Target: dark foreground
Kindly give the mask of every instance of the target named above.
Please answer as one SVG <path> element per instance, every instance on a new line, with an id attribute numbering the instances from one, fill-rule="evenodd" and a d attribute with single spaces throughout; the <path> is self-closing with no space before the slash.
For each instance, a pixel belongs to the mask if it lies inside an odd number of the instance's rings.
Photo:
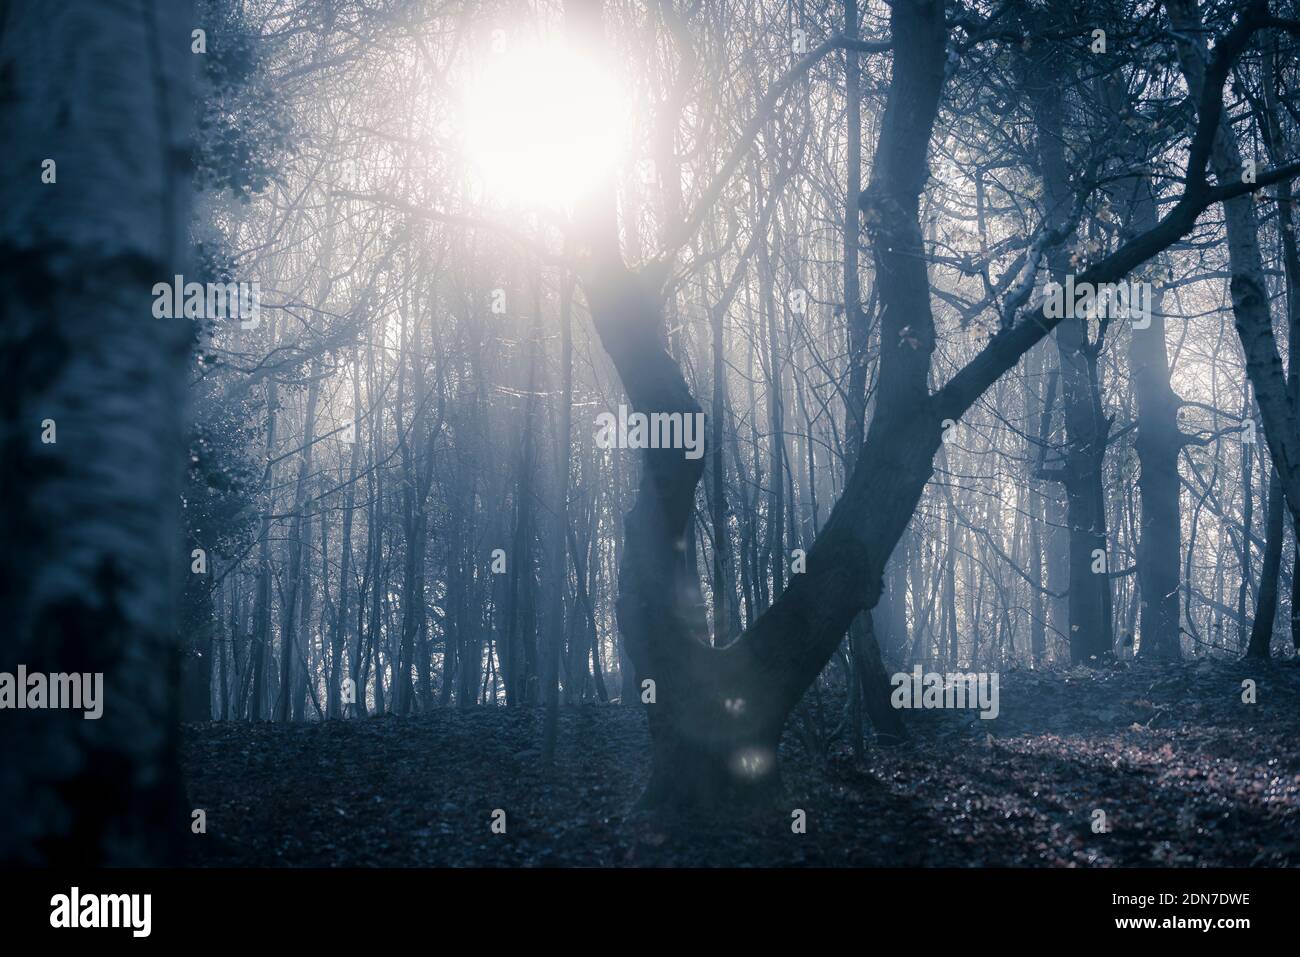
<path id="1" fill-rule="evenodd" d="M 639 708 L 585 706 L 562 709 L 556 768 L 548 774 L 540 765 L 541 709 L 479 709 L 295 726 L 218 723 L 186 726 L 185 762 L 191 806 L 207 810 L 208 832 L 190 837 L 195 864 L 246 866 L 778 866 L 1295 866 L 1300 862 L 1300 668 L 1294 661 L 1269 667 L 1205 662 L 1160 666 L 1129 664 L 1110 670 L 1002 674 L 1000 718 L 980 721 L 972 712 L 908 712 L 913 738 L 900 748 L 871 748 L 861 764 L 836 740 L 818 757 L 812 717 L 794 719 L 781 746 L 787 806 L 768 814 L 667 822 L 633 810 L 646 776 L 647 732 Z M 807 812 L 807 834 L 791 833 L 793 810 Z M 1242 680 L 1257 683 L 1257 704 L 1242 704 Z M 492 833 L 493 810 L 505 810 L 506 834 Z M 1094 833 L 1095 811 L 1104 811 L 1108 833 Z M 833 730 L 841 716 L 825 715 L 824 729 Z"/>

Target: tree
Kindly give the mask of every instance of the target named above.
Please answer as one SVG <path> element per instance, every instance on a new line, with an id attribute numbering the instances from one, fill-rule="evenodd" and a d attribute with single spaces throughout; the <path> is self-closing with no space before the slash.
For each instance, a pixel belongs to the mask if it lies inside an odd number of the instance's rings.
<path id="1" fill-rule="evenodd" d="M 928 175 L 927 151 L 943 85 L 948 28 L 942 3 L 930 1 L 891 7 L 891 43 L 908 54 L 896 57 L 869 186 L 860 198 L 872 243 L 882 315 L 882 348 L 877 405 L 855 470 L 807 557 L 807 574 L 798 577 L 735 642 L 719 650 L 704 643 L 705 627 L 691 598 L 699 588 L 681 556 L 702 465 L 673 450 L 645 450 L 637 500 L 625 519 L 625 545 L 619 575 L 618 621 L 640 682 L 654 682 L 654 704 L 649 706 L 653 769 L 646 800 L 653 804 L 687 805 L 770 798 L 777 790 L 776 748 L 785 719 L 840 644 L 854 616 L 876 604 L 886 563 L 931 474 L 945 419 L 956 420 L 1059 321 L 1026 306 L 1041 255 L 1073 232 L 1073 222 L 1053 222 L 1042 228 L 1007 320 L 980 353 L 933 393 L 928 385 L 935 332 L 917 203 Z M 700 409 L 665 341 L 662 309 L 663 261 L 632 271 L 619 254 L 611 194 L 607 187 L 587 208 L 584 287 L 596 329 L 635 410 L 691 414 Z M 1096 284 L 1117 281 L 1190 231 L 1204 208 L 1296 174 L 1295 165 L 1267 172 L 1255 182 L 1209 186 L 1204 169 L 1222 110 L 1222 82 L 1251 35 L 1265 22 L 1256 10 L 1221 37 L 1206 71 L 1182 194 L 1164 218 L 1081 271 L 1076 281 Z"/>
<path id="2" fill-rule="evenodd" d="M 0 671 L 103 673 L 103 717 L 87 721 L 76 711 L 25 711 L 4 714 L 0 798 L 9 810 L 0 826 L 0 861 L 29 864 L 149 864 L 171 859 L 184 826 L 177 766 L 178 652 L 174 631 L 179 575 L 188 573 L 189 557 L 182 549 L 178 510 L 185 443 L 184 391 L 191 332 L 184 321 L 152 318 L 153 285 L 186 270 L 190 197 L 186 157 L 191 118 L 192 10 L 189 3 L 148 4 L 144 9 L 75 1 L 54 9 L 32 4 L 8 5 L 0 33 L 0 56 L 6 64 L 5 128 L 15 133 L 2 182 L 0 299 L 6 309 L 0 339 L 6 385 L 0 481 L 6 505 L 0 525 L 0 594 L 8 620 L 0 641 Z"/>

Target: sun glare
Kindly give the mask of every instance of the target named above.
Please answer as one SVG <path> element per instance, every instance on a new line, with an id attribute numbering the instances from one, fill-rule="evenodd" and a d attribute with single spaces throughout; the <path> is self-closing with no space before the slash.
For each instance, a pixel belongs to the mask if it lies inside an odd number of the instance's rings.
<path id="1" fill-rule="evenodd" d="M 615 77 L 594 60 L 572 48 L 554 43 L 519 45 L 486 57 L 464 88 L 462 127 L 466 155 L 475 179 L 487 199 L 527 205 L 565 209 L 594 182 L 613 171 L 622 157 L 627 108 Z"/>

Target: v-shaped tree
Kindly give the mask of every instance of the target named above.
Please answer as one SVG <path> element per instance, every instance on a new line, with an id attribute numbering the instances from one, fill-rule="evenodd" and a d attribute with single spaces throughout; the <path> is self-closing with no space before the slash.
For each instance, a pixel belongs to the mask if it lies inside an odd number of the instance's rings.
<path id="1" fill-rule="evenodd" d="M 718 805 L 769 799 L 778 792 L 777 746 L 786 718 L 838 647 L 856 615 L 873 607 L 881 595 L 883 570 L 931 475 L 945 421 L 955 420 L 1059 322 L 1028 306 L 1045 252 L 1073 235 L 1092 184 L 1078 177 L 1079 200 L 1069 221 L 1042 228 L 1002 314 L 1000 328 L 983 350 L 935 392 L 929 381 L 936 336 L 918 206 L 928 175 L 927 150 L 942 94 L 949 28 L 941 0 L 901 0 L 891 6 L 891 42 L 895 52 L 890 89 L 867 189 L 857 198 L 871 240 L 882 319 L 882 342 L 876 408 L 846 488 L 807 556 L 807 568 L 733 644 L 709 647 L 696 569 L 687 567 L 685 539 L 705 458 L 687 459 L 679 449 L 646 449 L 636 503 L 627 515 L 616 616 L 638 683 L 653 681 L 653 702 L 648 707 L 654 766 L 645 802 L 652 805 Z M 667 347 L 663 321 L 665 258 L 633 271 L 620 255 L 610 191 L 586 210 L 583 284 L 596 331 L 619 374 L 632 406 L 641 413 L 699 413 L 701 409 Z M 1269 23 L 1266 7 L 1256 3 L 1216 45 L 1202 84 L 1183 193 L 1160 220 L 1078 274 L 1076 284 L 1115 282 L 1189 232 L 1200 213 L 1210 205 L 1297 175 L 1300 163 L 1260 173 L 1253 183 L 1209 184 L 1204 173 L 1222 110 L 1221 91 L 1229 69 L 1254 32 Z M 814 50 L 771 90 L 744 135 L 750 140 L 792 75 L 838 45 L 876 51 L 885 46 L 836 37 Z M 711 203 L 740 160 L 737 150 L 703 198 Z M 698 210 L 681 231 L 688 236 L 703 214 Z"/>

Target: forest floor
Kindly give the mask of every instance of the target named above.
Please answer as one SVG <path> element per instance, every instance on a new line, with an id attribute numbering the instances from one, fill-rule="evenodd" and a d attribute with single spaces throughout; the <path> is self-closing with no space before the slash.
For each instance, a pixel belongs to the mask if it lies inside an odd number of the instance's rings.
<path id="1" fill-rule="evenodd" d="M 909 741 L 895 748 L 871 747 L 859 762 L 843 743 L 813 749 L 798 717 L 791 721 L 780 750 L 787 807 L 756 817 L 667 822 L 633 809 L 646 777 L 648 734 L 640 708 L 588 705 L 561 709 L 556 767 L 548 773 L 540 766 L 541 709 L 482 708 L 290 726 L 228 722 L 186 725 L 184 759 L 191 805 L 206 810 L 207 834 L 193 836 L 194 864 L 240 866 L 612 866 L 1261 866 L 1300 865 L 1300 667 L 1295 659 L 1270 666 L 1204 660 L 1173 665 L 1122 664 L 1106 670 L 1016 671 L 1001 674 L 1000 717 L 986 721 L 972 711 L 908 711 Z M 807 811 L 807 833 L 792 833 L 792 810 Z M 506 834 L 491 832 L 493 810 L 506 811 Z M 1257 704 L 1242 703 L 1242 682 L 1255 680 Z M 1094 832 L 1097 810 L 1105 813 L 1106 831 Z"/>

